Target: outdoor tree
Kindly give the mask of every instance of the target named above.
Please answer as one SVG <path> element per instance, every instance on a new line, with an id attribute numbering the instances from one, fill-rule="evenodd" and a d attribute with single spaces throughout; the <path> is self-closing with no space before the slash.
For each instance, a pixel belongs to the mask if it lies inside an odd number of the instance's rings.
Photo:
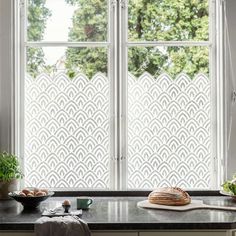
<path id="1" fill-rule="evenodd" d="M 201 41 L 208 40 L 208 1 L 206 0 L 142 0 L 129 0 L 129 10 L 128 29 L 129 41 L 168 41 L 172 40 L 177 41 Z M 208 47 L 196 47 L 170 46 L 168 47 L 131 47 L 128 52 L 129 62 L 129 72 L 137 76 L 141 75 L 145 71 L 158 76 L 161 72 L 166 72 L 173 76 L 175 76 L 181 72 L 185 72 L 191 77 L 200 72 L 208 74 Z M 68 3 L 78 7 L 74 13 L 73 18 L 73 25 L 69 33 L 69 39 L 72 41 L 83 41 L 90 42 L 107 40 L 107 0 L 64 0 Z M 105 48 L 69 48 L 66 53 L 66 67 L 70 76 L 73 77 L 78 70 L 84 72 L 89 78 L 98 72 L 107 73 L 107 52 Z"/>
<path id="2" fill-rule="evenodd" d="M 158 0 L 154 1 L 150 0 L 129 0 L 129 41 L 203 41 L 208 40 L 208 29 L 209 25 L 208 20 L 208 0 L 194 0 L 190 1 L 186 0 Z M 150 47 L 146 48 L 140 47 L 134 47 L 129 50 L 129 71 L 138 76 L 145 71 L 158 75 L 163 72 L 166 72 L 175 77 L 179 73 L 184 72 L 193 77 L 196 74 L 200 72 L 208 74 L 208 47 L 182 47 L 170 46 L 168 47 Z"/>
<path id="3" fill-rule="evenodd" d="M 48 8 L 45 7 L 46 0 L 28 0 L 28 16 L 27 40 L 30 41 L 38 41 L 43 39 L 44 32 L 46 27 L 46 23 L 48 18 L 51 14 Z M 40 72 L 41 68 L 46 68 L 45 62 L 44 59 L 44 53 L 42 49 L 42 48 L 33 47 L 29 47 L 27 50 L 27 71 L 31 76 L 35 77 Z"/>
<path id="4" fill-rule="evenodd" d="M 75 10 L 73 17 L 73 26 L 70 30 L 69 35 L 69 41 L 94 42 L 101 42 L 107 40 L 107 36 L 108 16 L 106 0 L 64 0 L 68 3 L 77 6 L 77 10 Z M 69 48 L 66 53 L 66 66 L 69 76 L 72 77 L 75 75 L 78 70 L 83 72 L 90 78 L 98 72 L 107 73 L 107 49 L 100 47 L 95 47 L 91 48 Z"/>

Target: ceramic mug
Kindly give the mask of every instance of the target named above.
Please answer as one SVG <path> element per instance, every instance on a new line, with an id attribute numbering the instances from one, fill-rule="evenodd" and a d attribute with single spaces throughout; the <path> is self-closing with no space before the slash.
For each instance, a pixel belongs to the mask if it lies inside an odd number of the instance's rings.
<path id="1" fill-rule="evenodd" d="M 93 202 L 93 200 L 91 198 L 87 197 L 78 197 L 77 200 L 77 209 L 88 209 L 89 207 Z"/>

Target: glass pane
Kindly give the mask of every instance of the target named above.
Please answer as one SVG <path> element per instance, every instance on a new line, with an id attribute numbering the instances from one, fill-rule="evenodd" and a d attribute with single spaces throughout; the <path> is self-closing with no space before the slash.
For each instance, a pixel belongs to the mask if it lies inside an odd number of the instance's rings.
<path id="1" fill-rule="evenodd" d="M 209 189 L 211 177 L 211 130 L 210 81 L 208 73 L 208 49 L 203 47 L 189 47 L 185 48 L 179 47 L 173 47 L 163 48 L 130 48 L 129 55 L 128 101 L 128 189 L 152 189 L 158 186 L 177 186 L 190 189 Z M 134 58 L 134 52 L 141 52 L 135 56 Z"/>
<path id="2" fill-rule="evenodd" d="M 76 74 L 80 72 L 84 74 L 91 79 L 97 72 L 103 73 L 106 77 L 107 73 L 107 49 L 102 47 L 96 48 L 89 48 L 85 47 L 81 48 L 69 47 L 68 48 L 62 47 L 27 47 L 27 73 L 32 77 L 36 77 L 42 73 L 48 73 L 51 75 L 56 74 L 62 72 L 66 73 L 68 77 L 73 78 Z"/>
<path id="3" fill-rule="evenodd" d="M 129 17 L 128 22 L 129 34 L 128 32 L 129 41 L 151 41 L 192 40 L 197 41 L 204 40 L 208 40 L 209 35 L 208 31 L 209 23 L 209 17 L 208 0 L 191 0 L 193 1 L 185 0 L 157 0 L 153 1 L 147 0 L 129 0 Z"/>
<path id="4" fill-rule="evenodd" d="M 209 52 L 208 47 L 199 47 L 201 46 L 188 47 L 178 46 L 180 47 L 172 46 L 160 46 L 156 47 L 131 47 L 128 52 L 129 60 L 128 62 L 129 72 L 136 76 L 139 76 L 146 72 L 150 73 L 151 75 L 158 76 L 163 73 L 167 73 L 174 78 L 176 76 L 180 73 L 185 73 L 192 78 L 196 75 L 200 73 L 209 74 Z"/>
<path id="5" fill-rule="evenodd" d="M 25 118 L 25 174 L 26 186 L 37 186 L 51 188 L 87 188 L 106 189 L 110 187 L 109 152 L 109 82 L 106 75 L 107 53 L 106 49 L 96 48 L 91 49 L 85 48 L 52 48 L 28 48 L 28 72 L 25 79 Z M 99 58 L 104 60 L 103 67 L 96 63 L 97 57 L 99 53 Z M 72 55 L 74 51 L 78 54 L 72 61 Z M 44 55 L 40 59 L 37 55 Z"/>
<path id="6" fill-rule="evenodd" d="M 94 0 L 32 0 L 28 0 L 28 26 L 27 30 L 28 34 L 28 41 L 107 41 L 107 36 L 108 15 L 107 10 L 107 0 L 94 1 Z"/>

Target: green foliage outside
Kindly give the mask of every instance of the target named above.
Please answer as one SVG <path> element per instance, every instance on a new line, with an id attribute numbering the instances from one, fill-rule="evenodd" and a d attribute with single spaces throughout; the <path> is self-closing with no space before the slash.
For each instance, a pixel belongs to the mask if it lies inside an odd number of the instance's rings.
<path id="1" fill-rule="evenodd" d="M 51 14 L 49 10 L 45 7 L 46 0 L 28 0 L 28 14 L 27 19 L 28 17 L 27 39 L 29 41 L 33 41 L 33 42 L 42 40 L 43 38 L 44 32 L 46 28 L 47 19 L 49 18 Z M 47 67 L 44 60 L 44 53 L 42 49 L 43 48 L 39 48 L 35 47 L 37 48 L 28 48 L 27 51 L 27 70 L 30 75 L 34 77 L 42 71 L 42 68 L 46 68 Z"/>
<path id="2" fill-rule="evenodd" d="M 130 41 L 204 41 L 208 40 L 208 29 L 209 25 L 208 20 L 208 0 L 129 0 L 129 13 L 128 26 L 129 30 L 128 35 Z M 136 76 L 139 76 L 146 71 L 153 75 L 158 75 L 164 72 L 168 73 L 174 77 L 183 71 L 192 77 L 201 72 L 207 74 L 209 73 L 209 56 L 207 47 L 198 47 L 194 46 L 188 47 L 178 46 L 170 46 L 168 47 L 133 47 L 129 48 L 128 55 L 129 60 L 128 65 L 129 71 Z M 70 41 L 102 42 L 107 40 L 107 29 L 108 11 L 107 0 L 64 0 L 69 4 L 77 7 L 73 16 L 73 24 L 68 36 Z M 68 48 L 66 52 L 65 66 L 69 76 L 72 77 L 80 70 L 90 78 L 98 72 L 107 73 L 107 67 L 108 61 L 106 48 Z M 33 57 L 29 56 L 31 70 L 37 71 L 39 65 L 43 65 L 43 60 L 42 51 L 32 52 Z M 31 18 L 32 26 L 29 30 L 29 34 L 33 28 L 36 32 L 38 27 L 39 32 L 38 37 L 41 38 L 45 28 L 45 21 L 40 21 L 40 25 L 33 27 L 35 19 Z M 43 7 L 45 0 L 33 1 L 36 2 L 41 2 L 41 17 L 45 19 L 51 14 Z"/>
<path id="3" fill-rule="evenodd" d="M 128 26 L 129 30 L 129 41 L 168 41 L 172 40 L 177 41 L 189 40 L 200 41 L 208 40 L 208 1 L 206 0 L 144 0 L 129 0 L 129 22 Z M 193 77 L 196 74 L 200 72 L 208 74 L 208 51 L 207 47 L 175 47 L 171 46 L 166 48 L 140 47 L 133 47 L 128 50 L 129 66 L 129 72 L 139 77 L 145 70 L 153 75 L 158 75 L 165 71 L 174 77 L 178 74 L 184 72 Z M 73 21 L 73 26 L 70 31 L 69 38 L 73 41 L 102 41 L 106 40 L 107 18 L 107 7 L 106 0 L 65 0 L 69 3 L 78 6 L 78 10 L 74 12 Z M 92 49 L 77 49 L 71 48 L 67 50 L 66 67 L 70 73 L 70 75 L 74 75 L 75 68 L 79 68 L 90 77 L 99 72 L 107 73 L 107 56 L 106 51 L 100 48 Z"/>
<path id="4" fill-rule="evenodd" d="M 73 26 L 70 30 L 69 35 L 69 41 L 103 42 L 107 40 L 107 23 L 108 19 L 107 12 L 107 5 L 106 0 L 64 0 L 68 3 L 74 5 L 78 7 L 73 16 Z M 72 77 L 76 74 L 78 68 L 83 72 L 90 78 L 98 72 L 107 73 L 107 50 L 104 48 L 69 48 L 66 53 L 66 67 L 68 71 L 69 76 Z"/>
<path id="5" fill-rule="evenodd" d="M 208 40 L 208 29 L 209 25 L 208 20 L 208 0 L 154 0 L 131 0 L 129 6 L 129 40 L 132 41 L 188 41 L 203 41 Z M 138 76 L 141 75 L 144 71 L 158 75 L 163 72 L 166 72 L 173 76 L 175 76 L 183 71 L 192 77 L 199 72 L 208 73 L 208 49 L 205 47 L 174 47 L 172 46 L 164 48 L 132 48 L 129 52 L 129 71 Z"/>
<path id="6" fill-rule="evenodd" d="M 18 160 L 16 156 L 8 153 L 6 152 L 1 152 L 0 155 L 0 181 L 10 181 L 13 179 L 17 179 L 22 178 L 23 175 L 20 169 L 20 166 Z"/>

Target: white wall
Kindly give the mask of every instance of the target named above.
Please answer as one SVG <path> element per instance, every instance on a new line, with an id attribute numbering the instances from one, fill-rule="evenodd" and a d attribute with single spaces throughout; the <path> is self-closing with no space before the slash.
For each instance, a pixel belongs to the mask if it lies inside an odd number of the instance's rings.
<path id="1" fill-rule="evenodd" d="M 228 70 L 228 72 L 227 70 L 229 85 L 228 95 L 227 97 L 230 101 L 230 99 L 232 95 L 232 88 L 233 86 L 231 80 L 232 78 L 235 82 L 235 86 L 236 84 L 236 31 L 236 0 L 226 0 L 226 11 L 229 33 L 230 48 L 231 53 L 231 57 L 230 59 L 228 54 L 227 66 Z M 236 173 L 236 103 L 232 105 L 230 103 L 229 107 L 230 105 L 231 114 L 228 115 L 230 116 L 232 114 L 232 122 L 230 139 L 229 146 L 229 158 L 227 164 L 227 177 L 230 178 L 232 177 L 232 174 Z M 232 68 L 230 65 L 230 60 L 232 60 Z M 229 118 L 229 123 L 230 123 L 230 119 Z M 236 91 L 236 86 L 235 89 Z"/>
<path id="2" fill-rule="evenodd" d="M 13 59 L 11 55 L 13 50 L 12 47 L 13 43 L 12 42 L 12 14 L 11 16 L 12 0 L 0 0 L 0 105 L 1 103 L 0 110 L 0 151 L 5 150 L 10 151 L 10 145 L 11 135 L 10 137 L 11 129 L 11 105 L 10 107 L 11 101 L 11 88 L 12 74 L 13 74 L 11 66 L 12 65 L 11 60 Z"/>

